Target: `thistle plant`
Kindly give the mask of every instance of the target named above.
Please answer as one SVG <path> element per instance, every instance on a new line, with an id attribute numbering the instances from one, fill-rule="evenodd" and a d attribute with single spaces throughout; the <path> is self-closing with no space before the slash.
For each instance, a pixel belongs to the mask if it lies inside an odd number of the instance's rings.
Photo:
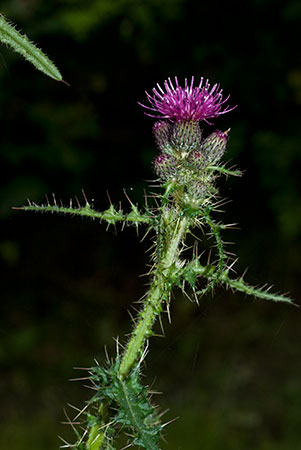
<path id="1" fill-rule="evenodd" d="M 198 304 L 201 297 L 220 286 L 264 300 L 293 303 L 287 296 L 271 293 L 269 288 L 260 288 L 249 286 L 243 276 L 232 277 L 232 268 L 235 262 L 224 246 L 222 232 L 230 226 L 222 223 L 217 217 L 222 203 L 217 186 L 217 179 L 222 176 L 242 176 L 240 171 L 227 167 L 223 160 L 231 129 L 207 131 L 212 125 L 212 121 L 234 109 L 228 104 L 229 96 L 224 97 L 223 92 L 218 84 L 210 85 L 209 81 L 202 78 L 197 85 L 193 77 L 189 81 L 185 79 L 184 86 L 180 85 L 177 78 L 173 81 L 169 78 L 162 88 L 159 84 L 150 93 L 146 92 L 146 103 L 140 103 L 146 115 L 154 119 L 153 134 L 159 152 L 154 161 L 153 168 L 156 175 L 156 191 L 154 204 L 140 208 L 132 202 L 127 212 L 111 204 L 107 210 L 100 212 L 94 210 L 85 196 L 83 205 L 73 206 L 72 202 L 67 206 L 57 204 L 56 200 L 40 205 L 31 202 L 20 209 L 27 211 L 45 212 L 86 217 L 114 226 L 119 223 L 143 228 L 152 241 L 152 254 L 148 290 L 140 301 L 141 306 L 129 339 L 117 345 L 116 357 L 107 357 L 105 362 L 89 369 L 86 377 L 95 393 L 73 418 L 67 418 L 75 433 L 75 442 L 69 443 L 64 440 L 62 447 L 80 450 L 116 450 L 117 440 L 121 433 L 127 436 L 127 447 L 136 446 L 150 450 L 159 450 L 162 430 L 165 426 L 159 411 L 151 402 L 148 388 L 141 383 L 142 364 L 150 348 L 149 341 L 154 333 L 153 327 L 164 311 L 170 315 L 171 292 L 178 288 Z M 211 256 L 205 265 L 197 251 L 187 252 L 189 235 L 198 240 L 199 248 L 206 234 L 212 243 Z"/>

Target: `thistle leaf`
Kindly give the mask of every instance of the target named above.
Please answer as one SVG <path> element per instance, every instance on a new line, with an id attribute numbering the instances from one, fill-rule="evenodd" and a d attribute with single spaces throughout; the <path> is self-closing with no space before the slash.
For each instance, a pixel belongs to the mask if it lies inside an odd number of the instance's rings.
<path id="1" fill-rule="evenodd" d="M 235 279 L 230 278 L 227 271 L 224 271 L 219 280 L 224 283 L 228 287 L 259 299 L 268 300 L 276 302 L 281 302 L 291 304 L 295 306 L 298 306 L 293 300 L 288 297 L 284 295 L 278 294 L 274 294 L 269 292 L 270 288 L 265 288 L 264 286 L 260 288 L 256 288 L 247 284 L 242 277 Z"/>
<path id="2" fill-rule="evenodd" d="M 159 450 L 159 442 L 164 425 L 160 421 L 160 417 L 157 413 L 156 408 L 150 403 L 148 389 L 140 383 L 140 365 L 137 365 L 129 375 L 126 380 L 122 381 L 118 374 L 121 358 L 117 357 L 110 367 L 99 366 L 89 369 L 93 388 L 97 391 L 88 404 L 85 423 L 85 436 L 78 439 L 77 443 L 71 446 L 73 448 L 77 450 L 114 450 L 113 439 L 122 430 L 127 430 L 132 440 L 132 444 L 150 450 Z M 74 427 L 76 434 L 78 429 Z"/>
<path id="3" fill-rule="evenodd" d="M 209 171 L 214 172 L 218 172 L 221 174 L 228 176 L 232 176 L 241 177 L 242 175 L 242 173 L 239 169 L 235 170 L 230 170 L 223 166 L 209 166 L 208 169 Z"/>
<path id="4" fill-rule="evenodd" d="M 62 77 L 60 73 L 54 64 L 50 60 L 35 44 L 31 42 L 25 34 L 21 34 L 15 27 L 12 23 L 8 22 L 2 14 L 0 14 L 0 41 L 8 45 L 15 51 L 20 54 L 28 61 L 32 64 L 38 69 L 50 77 L 58 81 L 62 81 Z"/>
<path id="5" fill-rule="evenodd" d="M 114 225 L 118 222 L 123 222 L 129 224 L 133 224 L 137 226 L 141 223 L 145 223 L 148 224 L 152 222 L 151 216 L 147 213 L 143 214 L 139 212 L 136 206 L 132 206 L 132 211 L 128 214 L 124 214 L 122 210 L 118 210 L 112 205 L 106 210 L 102 212 L 96 211 L 92 208 L 88 202 L 83 206 L 79 205 L 76 209 L 72 206 L 72 202 L 70 202 L 70 206 L 58 206 L 54 199 L 55 204 L 51 205 L 50 203 L 40 205 L 30 202 L 28 206 L 18 207 L 12 209 L 45 213 L 56 213 L 64 215 L 68 215 L 88 217 L 92 219 L 98 219 L 106 222 L 110 225 Z"/>

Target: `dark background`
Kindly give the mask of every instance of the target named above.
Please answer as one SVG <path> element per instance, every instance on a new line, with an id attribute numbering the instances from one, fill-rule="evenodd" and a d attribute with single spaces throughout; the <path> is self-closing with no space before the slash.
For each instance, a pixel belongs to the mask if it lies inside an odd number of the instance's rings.
<path id="1" fill-rule="evenodd" d="M 128 309 L 144 292 L 148 278 L 139 276 L 147 271 L 149 241 L 141 242 L 132 228 L 105 231 L 105 225 L 74 218 L 15 212 L 10 208 L 26 203 L 27 197 L 38 203 L 54 193 L 66 203 L 74 196 L 81 198 L 81 188 L 99 211 L 110 206 L 106 190 L 115 204 L 121 200 L 125 211 L 128 205 L 123 190 L 136 202 L 142 203 L 147 181 L 153 178 L 152 161 L 156 153 L 151 131 L 153 120 L 145 116 L 136 101 L 144 101 L 144 92 L 168 77 L 208 77 L 212 83 L 219 82 L 237 109 L 215 121 L 218 128 L 231 130 L 227 159 L 245 171 L 243 178 L 220 182 L 221 193 L 230 200 L 221 218 L 226 222 L 238 222 L 241 229 L 226 232 L 224 238 L 235 243 L 230 249 L 241 257 L 235 267 L 240 274 L 248 267 L 247 280 L 254 285 L 275 284 L 275 291 L 288 292 L 300 303 L 301 206 L 300 201 L 300 132 L 301 74 L 299 57 L 300 3 L 296 0 L 201 1 L 135 0 L 10 0 L 1 2 L 1 10 L 54 60 L 70 87 L 47 78 L 3 45 L 0 49 L 0 93 L 1 223 L 0 258 L 2 280 L 0 360 L 1 364 L 0 447 L 21 450 L 51 450 L 60 446 L 57 435 L 69 436 L 71 432 L 59 423 L 64 420 L 63 408 L 68 402 L 81 407 L 92 393 L 79 384 L 66 381 L 78 375 L 73 366 L 89 367 L 95 358 L 104 361 L 104 345 L 114 356 L 115 338 L 124 336 L 131 328 Z M 156 399 L 163 409 L 169 408 L 164 420 L 181 417 L 166 428 L 164 449 L 215 450 L 291 450 L 301 446 L 301 346 L 300 311 L 294 307 L 257 301 L 222 289 L 203 299 L 198 307 L 176 292 L 172 304 L 172 324 L 164 319 L 166 339 L 151 339 L 145 381 L 164 393 Z"/>

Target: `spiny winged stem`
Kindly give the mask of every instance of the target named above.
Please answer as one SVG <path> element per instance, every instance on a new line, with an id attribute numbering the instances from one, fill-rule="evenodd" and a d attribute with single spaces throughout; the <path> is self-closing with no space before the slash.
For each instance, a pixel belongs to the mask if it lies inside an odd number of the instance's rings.
<path id="1" fill-rule="evenodd" d="M 158 232 L 164 235 L 164 241 L 163 250 L 157 249 L 158 258 L 156 270 L 142 310 L 139 315 L 138 320 L 129 342 L 128 343 L 120 365 L 119 373 L 121 380 L 125 379 L 138 359 L 143 353 L 146 339 L 152 335 L 152 329 L 155 319 L 161 313 L 164 302 L 168 304 L 169 300 L 170 292 L 172 288 L 172 274 L 180 264 L 179 257 L 185 236 L 188 230 L 188 222 L 186 217 L 182 216 L 179 212 L 175 214 L 174 210 L 166 207 L 163 211 Z"/>

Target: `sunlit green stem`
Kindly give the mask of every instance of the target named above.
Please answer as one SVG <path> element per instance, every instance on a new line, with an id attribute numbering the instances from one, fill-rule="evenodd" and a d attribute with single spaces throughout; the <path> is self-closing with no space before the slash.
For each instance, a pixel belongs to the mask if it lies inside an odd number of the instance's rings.
<path id="1" fill-rule="evenodd" d="M 143 353 L 146 339 L 152 334 L 152 328 L 156 318 L 162 312 L 162 303 L 168 302 L 171 289 L 173 285 L 170 274 L 176 270 L 176 262 L 180 253 L 180 249 L 188 228 L 186 217 L 178 217 L 176 220 L 173 216 L 173 210 L 168 213 L 170 220 L 165 217 L 164 222 L 169 223 L 165 232 L 164 240 L 167 245 L 161 255 L 161 259 L 158 263 L 153 280 L 152 284 L 150 288 L 143 308 L 139 315 L 138 321 L 127 346 L 121 362 L 119 373 L 121 379 L 125 379 L 131 370 L 136 361 Z"/>

